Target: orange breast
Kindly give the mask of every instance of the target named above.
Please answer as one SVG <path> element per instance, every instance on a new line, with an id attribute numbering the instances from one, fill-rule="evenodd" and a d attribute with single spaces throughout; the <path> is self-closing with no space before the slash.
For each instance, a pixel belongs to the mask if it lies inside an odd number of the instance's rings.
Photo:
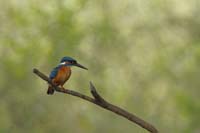
<path id="1" fill-rule="evenodd" d="M 71 71 L 70 67 L 64 66 L 62 66 L 59 70 L 57 75 L 53 80 L 53 82 L 57 84 L 58 85 L 62 85 L 69 79 L 71 75 Z"/>

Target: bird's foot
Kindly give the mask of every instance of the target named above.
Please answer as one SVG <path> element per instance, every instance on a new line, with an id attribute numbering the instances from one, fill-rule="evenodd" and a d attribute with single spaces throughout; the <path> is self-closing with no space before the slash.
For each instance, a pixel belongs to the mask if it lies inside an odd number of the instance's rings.
<path id="1" fill-rule="evenodd" d="M 61 90 L 65 90 L 66 89 L 62 86 L 61 85 Z"/>

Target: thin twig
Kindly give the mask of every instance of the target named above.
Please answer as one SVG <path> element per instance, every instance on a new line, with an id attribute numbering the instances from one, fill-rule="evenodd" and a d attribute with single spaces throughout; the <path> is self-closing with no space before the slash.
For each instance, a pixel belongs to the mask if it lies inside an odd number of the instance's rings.
<path id="1" fill-rule="evenodd" d="M 96 89 L 92 83 L 91 81 L 90 84 L 90 89 L 91 93 L 94 98 L 90 97 L 75 91 L 67 89 L 63 89 L 59 87 L 54 85 L 49 78 L 38 70 L 37 69 L 33 69 L 33 72 L 38 76 L 52 85 L 57 92 L 60 92 L 75 96 L 83 99 L 99 106 L 105 109 L 115 113 L 135 123 L 145 129 L 152 133 L 158 133 L 158 130 L 152 125 L 143 120 L 135 115 L 130 113 L 123 109 L 108 102 L 99 95 Z"/>

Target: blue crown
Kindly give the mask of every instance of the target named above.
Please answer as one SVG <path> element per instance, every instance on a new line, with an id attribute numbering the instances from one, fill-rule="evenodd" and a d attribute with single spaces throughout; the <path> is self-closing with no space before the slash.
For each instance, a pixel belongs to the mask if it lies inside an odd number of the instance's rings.
<path id="1" fill-rule="evenodd" d="M 66 56 L 64 57 L 60 60 L 60 64 L 61 63 L 69 61 L 76 61 L 76 60 L 70 57 Z"/>

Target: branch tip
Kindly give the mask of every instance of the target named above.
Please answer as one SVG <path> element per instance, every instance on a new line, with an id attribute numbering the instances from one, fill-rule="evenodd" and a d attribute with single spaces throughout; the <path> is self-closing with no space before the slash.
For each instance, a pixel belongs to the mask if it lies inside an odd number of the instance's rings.
<path id="1" fill-rule="evenodd" d="M 103 101 L 105 103 L 106 102 L 98 93 L 95 87 L 90 80 L 90 91 L 92 95 L 95 99 L 97 101 L 102 103 Z"/>
<path id="2" fill-rule="evenodd" d="M 36 73 L 39 71 L 35 68 L 33 68 L 33 72 Z"/>
<path id="3" fill-rule="evenodd" d="M 90 80 L 89 84 L 90 82 L 90 90 L 96 92 L 96 89 Z"/>

